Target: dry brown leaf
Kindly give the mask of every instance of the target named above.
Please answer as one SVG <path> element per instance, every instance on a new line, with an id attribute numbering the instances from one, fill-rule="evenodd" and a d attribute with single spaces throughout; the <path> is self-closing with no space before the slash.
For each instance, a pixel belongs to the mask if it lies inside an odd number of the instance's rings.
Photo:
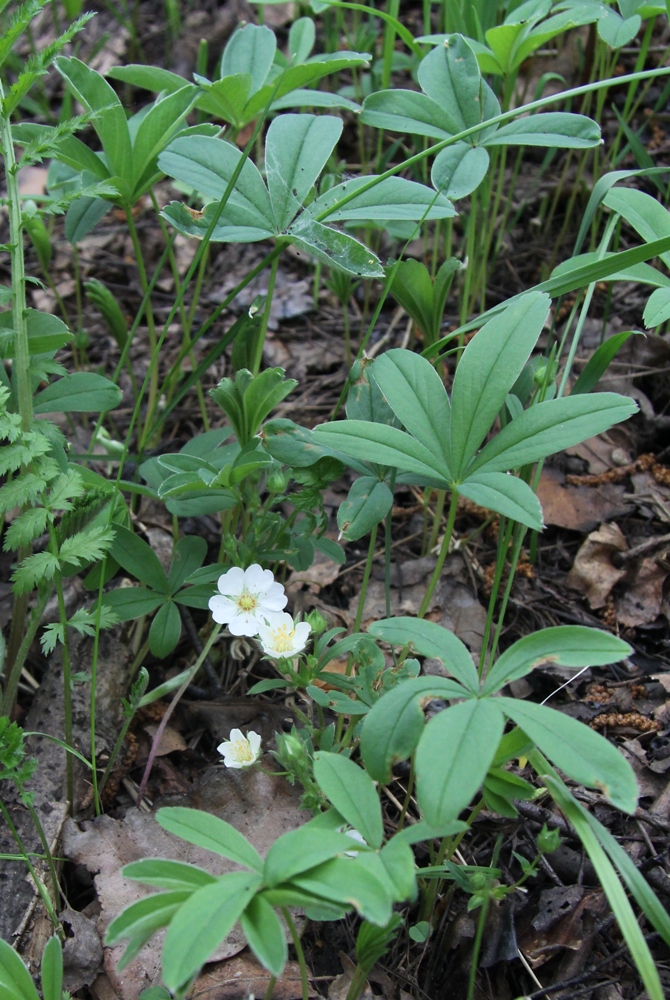
<path id="1" fill-rule="evenodd" d="M 198 977 L 189 995 L 189 1000 L 241 1000 L 248 997 L 265 997 L 270 980 L 270 975 L 246 949 L 243 953 L 229 960 L 211 965 Z M 297 963 L 288 961 L 281 976 L 277 978 L 272 995 L 272 1000 L 301 1000 L 302 995 L 300 969 Z M 310 988 L 309 997 L 318 997 L 318 993 Z"/>
<path id="2" fill-rule="evenodd" d="M 169 834 L 156 823 L 154 816 L 131 809 L 122 821 L 104 815 L 80 828 L 72 821 L 67 822 L 63 838 L 63 853 L 70 859 L 85 866 L 93 873 L 101 911 L 96 923 L 102 939 L 110 922 L 124 907 L 148 894 L 149 890 L 122 877 L 121 868 L 127 863 L 147 857 L 163 857 L 197 864 L 217 876 L 237 867 L 230 861 Z M 299 792 L 281 778 L 274 778 L 259 771 L 239 772 L 217 767 L 207 771 L 199 787 L 190 795 L 172 799 L 164 804 L 202 808 L 227 821 L 248 838 L 263 856 L 280 835 L 301 825 L 309 817 L 298 808 Z M 159 983 L 163 932 L 152 939 L 134 962 L 119 974 L 115 970 L 123 948 L 105 949 L 104 961 L 106 974 L 113 989 L 122 1000 L 134 1000 L 145 987 Z M 245 939 L 237 926 L 212 957 L 215 961 L 231 957 L 245 948 Z"/>
<path id="3" fill-rule="evenodd" d="M 464 559 L 460 554 L 454 553 L 448 557 L 426 616 L 428 620 L 435 621 L 455 634 L 477 655 L 480 651 L 486 623 L 486 611 L 478 600 L 468 576 Z M 398 576 L 391 578 L 399 580 L 401 586 L 391 585 L 391 616 L 417 616 L 435 563 L 433 556 L 401 563 L 398 569 Z M 373 622 L 387 617 L 386 609 L 385 588 L 383 580 L 371 580 L 367 592 L 363 617 L 363 629 Z M 350 610 L 355 613 L 358 597 L 350 603 Z"/>
<path id="4" fill-rule="evenodd" d="M 627 579 L 628 586 L 617 602 L 616 609 L 619 622 L 628 627 L 646 625 L 654 621 L 661 612 L 663 601 L 663 588 L 668 572 L 653 556 L 640 560 Z"/>
<path id="5" fill-rule="evenodd" d="M 599 608 L 604 606 L 612 589 L 626 574 L 626 568 L 619 569 L 612 564 L 611 556 L 614 551 L 625 552 L 628 548 L 626 540 L 617 523 L 601 524 L 598 530 L 590 534 L 580 548 L 567 579 L 568 585 L 584 594 L 592 608 Z"/>
<path id="6" fill-rule="evenodd" d="M 542 507 L 544 523 L 578 531 L 589 531 L 599 523 L 621 515 L 629 509 L 629 505 L 622 498 L 625 491 L 624 487 L 611 484 L 605 484 L 596 488 L 583 486 L 566 485 L 564 473 L 557 468 L 547 467 L 542 472 L 537 493 Z"/>

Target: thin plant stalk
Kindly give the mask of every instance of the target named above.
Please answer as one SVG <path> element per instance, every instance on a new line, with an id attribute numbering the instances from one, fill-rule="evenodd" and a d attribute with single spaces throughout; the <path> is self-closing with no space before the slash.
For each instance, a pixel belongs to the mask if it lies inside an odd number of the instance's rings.
<path id="1" fill-rule="evenodd" d="M 370 533 L 370 538 L 366 563 L 363 576 L 355 620 L 353 628 L 354 634 L 360 630 L 369 580 L 374 556 L 378 525 L 375 525 Z"/>
<path id="2" fill-rule="evenodd" d="M 28 868 L 34 883 L 55 930 L 60 931 L 60 925 L 54 909 L 54 902 L 58 905 L 60 894 L 57 879 L 55 881 L 55 900 L 52 901 L 41 879 L 37 873 L 30 859 L 30 855 L 26 850 L 21 837 L 3 801 L 0 798 L 0 812 L 18 847 L 22 857 Z M 53 859 L 51 859 L 52 875 L 52 881 L 55 877 L 55 869 L 53 869 Z M 40 827 L 38 819 L 37 828 L 39 833 Z M 42 831 L 41 842 L 44 836 Z M 51 855 L 49 851 L 47 858 Z"/>
<path id="3" fill-rule="evenodd" d="M 457 491 L 452 490 L 450 505 L 445 533 L 436 565 L 417 616 L 419 618 L 423 618 L 428 610 L 432 598 L 441 574 L 450 546 L 457 512 L 459 495 Z"/>
<path id="4" fill-rule="evenodd" d="M 10 715 L 13 708 L 18 688 L 20 677 L 31 646 L 35 636 L 52 590 L 52 585 L 43 584 L 36 603 L 21 638 L 22 639 L 12 663 L 7 658 L 7 663 L 11 663 L 4 690 L 0 715 Z M 26 598 L 26 608 L 27 606 L 27 595 L 18 595 Z M 16 616 L 16 602 L 13 612 Z"/>
<path id="5" fill-rule="evenodd" d="M 287 907 L 282 907 L 281 911 L 289 931 L 296 953 L 300 970 L 301 978 L 302 1000 L 309 1000 L 309 983 L 307 966 L 300 938 L 289 911 Z"/>
<path id="6" fill-rule="evenodd" d="M 126 209 L 126 218 L 136 259 L 142 292 L 146 296 L 149 289 L 149 284 L 140 242 L 134 220 L 132 209 Z M 152 358 L 156 355 L 157 341 L 155 321 L 151 304 L 150 293 L 146 305 L 146 315 L 150 349 Z M 158 397 L 158 366 L 154 364 L 150 370 L 149 392 L 147 403 L 147 412 L 151 412 Z M 146 442 L 146 435 L 140 434 L 140 450 Z"/>
<path id="7" fill-rule="evenodd" d="M 177 690 L 163 716 L 154 737 L 137 795 L 135 806 L 139 809 L 143 798 L 160 742 L 168 722 L 183 695 L 207 657 L 212 647 L 222 631 L 223 625 L 216 625 L 196 661 L 189 671 L 181 687 Z"/>

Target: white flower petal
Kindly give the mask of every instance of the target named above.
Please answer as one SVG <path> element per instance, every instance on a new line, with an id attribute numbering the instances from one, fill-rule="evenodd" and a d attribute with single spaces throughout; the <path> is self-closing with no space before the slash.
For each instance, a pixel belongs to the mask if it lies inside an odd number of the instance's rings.
<path id="1" fill-rule="evenodd" d="M 240 729 L 235 729 L 231 730 L 229 740 L 231 743 L 239 741 L 245 740 L 246 738 Z"/>
<path id="2" fill-rule="evenodd" d="M 260 593 L 266 591 L 273 585 L 274 577 L 270 570 L 263 570 L 259 564 L 253 564 L 244 571 L 244 585 L 247 590 Z"/>
<path id="3" fill-rule="evenodd" d="M 227 598 L 217 594 L 209 599 L 208 605 L 213 617 L 214 621 L 220 624 L 225 624 L 238 614 L 237 606 Z"/>
<path id="4" fill-rule="evenodd" d="M 245 572 L 239 567 L 233 567 L 224 574 L 219 577 L 217 584 L 220 593 L 225 596 L 229 595 L 233 596 L 241 593 L 244 586 Z"/>
<path id="5" fill-rule="evenodd" d="M 228 631 L 234 636 L 239 637 L 243 636 L 248 637 L 255 637 L 258 633 L 258 628 L 262 623 L 256 616 L 245 613 L 238 613 L 228 621 Z"/>
<path id="6" fill-rule="evenodd" d="M 255 758 L 259 757 L 259 753 L 261 744 L 261 736 L 253 731 L 249 731 L 247 734 L 247 739 Z"/>

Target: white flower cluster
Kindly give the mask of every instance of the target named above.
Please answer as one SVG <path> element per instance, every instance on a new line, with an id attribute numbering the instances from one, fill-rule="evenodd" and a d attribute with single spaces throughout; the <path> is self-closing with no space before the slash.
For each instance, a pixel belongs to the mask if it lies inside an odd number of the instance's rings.
<path id="1" fill-rule="evenodd" d="M 215 622 L 227 625 L 229 632 L 235 636 L 257 637 L 265 654 L 276 659 L 293 657 L 305 649 L 312 626 L 305 622 L 296 623 L 290 614 L 283 611 L 287 602 L 283 586 L 275 581 L 271 571 L 262 569 L 261 565 L 253 564 L 245 570 L 235 566 L 220 577 L 217 584 L 219 593 L 210 598 L 209 606 Z"/>

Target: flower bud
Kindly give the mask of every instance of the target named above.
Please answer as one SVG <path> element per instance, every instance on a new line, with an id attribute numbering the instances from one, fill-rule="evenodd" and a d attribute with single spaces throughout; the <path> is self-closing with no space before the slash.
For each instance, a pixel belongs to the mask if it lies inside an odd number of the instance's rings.
<path id="1" fill-rule="evenodd" d="M 312 633 L 316 636 L 321 634 L 328 628 L 328 622 L 325 616 L 317 609 L 315 608 L 307 614 L 304 619 L 311 627 Z"/>
<path id="2" fill-rule="evenodd" d="M 537 837 L 537 842 L 538 850 L 546 854 L 556 851 L 561 842 L 560 834 L 558 829 L 549 830 L 545 823 Z"/>

